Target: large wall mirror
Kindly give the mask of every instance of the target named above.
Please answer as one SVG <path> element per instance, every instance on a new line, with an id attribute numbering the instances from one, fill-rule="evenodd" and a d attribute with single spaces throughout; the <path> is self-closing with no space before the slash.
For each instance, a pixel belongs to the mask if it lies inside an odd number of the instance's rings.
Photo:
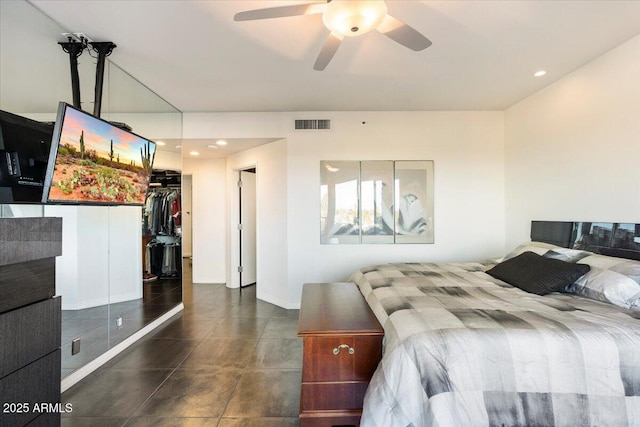
<path id="1" fill-rule="evenodd" d="M 69 376 L 182 303 L 180 232 L 179 218 L 171 227 L 152 228 L 149 221 L 168 221 L 153 216 L 153 211 L 138 206 L 130 207 L 31 205 L 1 205 L 0 217 L 52 216 L 63 217 L 63 255 L 56 260 L 56 294 L 62 296 L 62 377 Z M 62 28 L 25 1 L 3 2 L 0 7 L 0 109 L 41 121 L 54 121 L 59 100 L 72 103 L 69 58 L 56 43 L 63 40 L 61 33 L 75 30 Z M 109 121 L 124 122 L 138 134 L 155 141 L 178 140 L 182 137 L 182 113 L 108 59 L 105 71 L 101 118 Z M 174 203 L 167 194 L 179 194 L 180 186 L 167 181 L 167 177 L 179 176 L 182 168 L 181 152 L 173 146 L 158 145 L 153 171 L 160 177 L 154 184 L 152 194 L 165 203 Z M 95 73 L 95 59 L 85 51 L 79 58 L 79 70 L 83 111 L 93 112 Z M 80 338 L 79 352 L 72 354 L 72 341 Z M 117 47 L 109 59 L 117 62 Z"/>

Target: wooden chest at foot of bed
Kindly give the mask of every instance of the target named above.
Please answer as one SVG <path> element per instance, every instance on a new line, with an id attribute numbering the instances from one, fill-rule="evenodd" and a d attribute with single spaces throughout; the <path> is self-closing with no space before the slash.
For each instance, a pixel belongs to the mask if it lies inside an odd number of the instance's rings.
<path id="1" fill-rule="evenodd" d="M 304 285 L 298 327 L 298 334 L 303 340 L 303 360 L 300 409 L 300 427 L 358 426 L 362 409 L 363 398 L 370 380 L 382 356 L 382 340 L 384 332 L 356 285 L 352 283 L 315 283 Z"/>

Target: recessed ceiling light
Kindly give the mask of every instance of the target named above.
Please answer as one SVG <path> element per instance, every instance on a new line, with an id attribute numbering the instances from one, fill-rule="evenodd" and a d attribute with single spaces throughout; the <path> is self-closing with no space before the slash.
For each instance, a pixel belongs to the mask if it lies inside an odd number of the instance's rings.
<path id="1" fill-rule="evenodd" d="M 534 73 L 535 78 L 536 77 L 540 77 L 545 75 L 546 73 L 546 71 L 544 70 L 540 70 Z"/>
<path id="2" fill-rule="evenodd" d="M 210 144 L 206 146 L 210 149 L 214 149 L 214 150 L 218 149 L 218 146 L 217 146 L 213 144 Z"/>
<path id="3" fill-rule="evenodd" d="M 156 144 L 160 146 L 162 146 L 166 145 L 165 142 L 161 141 L 156 141 Z"/>
<path id="4" fill-rule="evenodd" d="M 175 148 L 177 149 L 182 148 L 182 145 L 176 145 Z"/>
<path id="5" fill-rule="evenodd" d="M 219 140 L 215 143 L 220 146 L 224 146 L 228 144 L 227 141 L 223 140 Z"/>
<path id="6" fill-rule="evenodd" d="M 193 156 L 197 156 L 201 154 L 197 151 L 191 151 L 189 154 Z"/>

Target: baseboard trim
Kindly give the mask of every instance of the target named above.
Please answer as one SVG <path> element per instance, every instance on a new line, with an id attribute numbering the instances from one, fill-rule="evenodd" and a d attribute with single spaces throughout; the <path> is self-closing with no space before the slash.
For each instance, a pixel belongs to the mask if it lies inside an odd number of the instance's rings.
<path id="1" fill-rule="evenodd" d="M 129 337 L 92 361 L 81 367 L 62 379 L 61 384 L 61 393 L 63 393 L 87 376 L 96 370 L 117 355 L 168 320 L 175 315 L 184 310 L 184 303 L 180 304 L 133 334 Z"/>
<path id="2" fill-rule="evenodd" d="M 256 298 L 261 300 L 272 304 L 285 309 L 300 309 L 300 303 L 294 304 L 296 303 L 291 303 L 282 299 L 266 293 L 261 292 L 260 286 L 258 284 Z"/>

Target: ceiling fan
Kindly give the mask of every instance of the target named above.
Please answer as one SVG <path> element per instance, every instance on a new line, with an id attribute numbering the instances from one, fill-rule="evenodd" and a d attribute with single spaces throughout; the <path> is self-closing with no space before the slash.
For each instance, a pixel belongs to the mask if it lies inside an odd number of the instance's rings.
<path id="1" fill-rule="evenodd" d="M 245 21 L 317 14 L 322 14 L 323 23 L 331 31 L 314 64 L 314 69 L 318 71 L 324 70 L 333 57 L 345 36 L 358 36 L 374 30 L 378 31 L 398 43 L 415 51 L 420 51 L 430 46 L 432 42 L 423 35 L 402 21 L 388 14 L 384 0 L 329 0 L 325 3 L 299 4 L 238 12 L 234 17 L 234 21 Z"/>

